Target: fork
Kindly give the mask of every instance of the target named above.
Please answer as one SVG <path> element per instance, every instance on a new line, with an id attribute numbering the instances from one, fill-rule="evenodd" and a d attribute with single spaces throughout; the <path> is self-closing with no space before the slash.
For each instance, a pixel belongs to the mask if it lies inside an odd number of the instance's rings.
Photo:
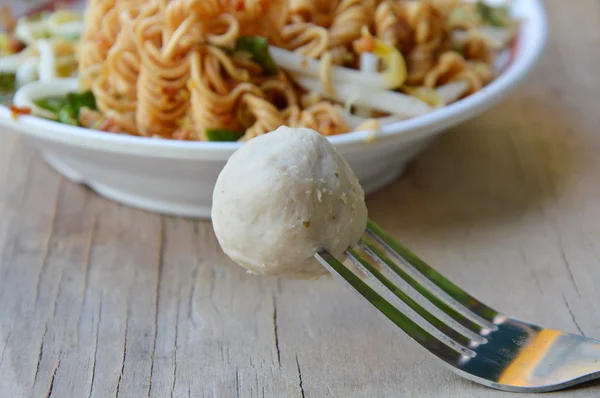
<path id="1" fill-rule="evenodd" d="M 349 249 L 344 253 L 366 278 L 362 277 L 326 251 L 315 254 L 315 258 L 332 273 L 339 276 L 414 340 L 441 360 L 460 376 L 486 386 L 510 392 L 546 392 L 558 390 L 600 378 L 600 341 L 527 323 L 507 316 L 479 301 L 443 276 L 369 220 L 365 236 L 360 241 L 357 247 Z"/>

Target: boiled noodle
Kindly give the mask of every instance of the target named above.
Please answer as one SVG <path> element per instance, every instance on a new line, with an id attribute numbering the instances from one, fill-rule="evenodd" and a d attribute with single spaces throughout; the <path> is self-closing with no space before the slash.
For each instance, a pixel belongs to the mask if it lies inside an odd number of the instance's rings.
<path id="1" fill-rule="evenodd" d="M 79 125 L 113 132 L 180 140 L 245 141 L 283 126 L 312 128 L 325 136 L 346 133 L 357 127 L 379 125 L 366 121 L 389 116 L 408 118 L 424 114 L 479 90 L 494 78 L 493 65 L 496 54 L 507 47 L 516 30 L 506 7 L 492 7 L 480 2 L 466 2 L 455 0 L 170 0 L 90 0 L 87 5 L 80 49 L 79 78 L 81 91 L 91 90 L 96 106 L 75 111 Z M 39 53 L 46 54 L 43 41 Z"/>

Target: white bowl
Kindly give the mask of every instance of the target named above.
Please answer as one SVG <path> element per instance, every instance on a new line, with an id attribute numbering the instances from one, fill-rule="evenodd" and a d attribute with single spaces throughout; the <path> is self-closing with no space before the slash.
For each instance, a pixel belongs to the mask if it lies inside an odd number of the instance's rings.
<path id="1" fill-rule="evenodd" d="M 229 157 L 241 143 L 187 142 L 118 135 L 70 126 L 32 116 L 22 116 L 14 120 L 9 109 L 0 106 L 0 123 L 22 133 L 28 142 L 39 150 L 46 162 L 67 178 L 77 183 L 86 184 L 102 196 L 124 204 L 160 213 L 190 217 L 209 218 L 213 187 L 219 173 Z M 373 132 L 357 132 L 331 137 L 330 141 L 349 162 L 367 193 L 377 190 L 389 184 L 402 173 L 406 164 L 411 160 L 438 134 L 450 127 L 477 115 L 494 105 L 519 84 L 538 60 L 546 41 L 547 27 L 544 9 L 540 0 L 514 0 L 513 5 L 515 14 L 524 20 L 513 54 L 513 59 L 496 80 L 477 93 L 446 107 L 416 118 L 385 125 L 371 140 Z M 15 97 L 15 105 L 27 104 L 27 99 L 64 93 L 78 89 L 75 79 L 49 82 L 36 82 L 22 88 Z"/>

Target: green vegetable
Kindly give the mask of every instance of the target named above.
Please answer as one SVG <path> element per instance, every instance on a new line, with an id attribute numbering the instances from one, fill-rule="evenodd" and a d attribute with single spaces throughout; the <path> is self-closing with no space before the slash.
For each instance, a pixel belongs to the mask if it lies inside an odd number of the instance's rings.
<path id="1" fill-rule="evenodd" d="M 80 108 L 86 107 L 95 110 L 97 110 L 96 102 L 93 93 L 90 91 L 79 93 L 70 93 L 64 96 L 54 96 L 36 100 L 34 102 L 37 106 L 50 112 L 55 115 L 58 120 L 63 123 L 73 125 L 80 125 L 78 120 Z"/>
<path id="2" fill-rule="evenodd" d="M 67 94 L 66 98 L 67 102 L 71 107 L 76 107 L 78 111 L 80 107 L 87 107 L 94 110 L 97 110 L 97 107 L 94 95 L 93 95 L 92 91 L 86 91 L 81 93 L 71 93 Z"/>
<path id="3" fill-rule="evenodd" d="M 75 109 L 71 107 L 66 106 L 62 108 L 61 108 L 58 114 L 58 120 L 62 123 L 72 125 L 79 125 L 77 117 L 78 115 L 78 108 L 76 113 Z"/>
<path id="4" fill-rule="evenodd" d="M 41 99 L 35 100 L 34 103 L 41 108 L 53 113 L 58 114 L 60 110 L 65 104 L 65 97 L 58 97 L 52 96 L 54 97 L 49 97 Z"/>
<path id="5" fill-rule="evenodd" d="M 271 75 L 276 73 L 278 70 L 277 66 L 270 54 L 268 48 L 268 42 L 266 38 L 259 36 L 248 36 L 239 38 L 236 43 L 235 52 L 239 52 L 241 51 L 249 53 L 252 55 L 252 60 L 261 66 L 267 74 Z"/>
<path id="6" fill-rule="evenodd" d="M 484 2 L 482 0 L 478 0 L 476 4 L 477 10 L 481 17 L 487 24 L 498 27 L 510 27 L 512 23 L 510 16 L 510 12 L 509 7 L 505 5 L 496 7 L 488 5 Z"/>
<path id="7" fill-rule="evenodd" d="M 80 39 L 80 35 L 78 34 L 70 34 L 72 35 L 68 35 L 64 36 L 64 39 L 71 42 L 78 42 Z"/>
<path id="8" fill-rule="evenodd" d="M 208 141 L 232 142 L 236 141 L 243 136 L 243 132 L 234 131 L 223 129 L 209 129 L 211 128 L 205 130 L 205 134 Z"/>
<path id="9" fill-rule="evenodd" d="M 16 74 L 13 72 L 0 72 L 0 93 L 9 93 L 13 92 L 16 88 Z"/>
<path id="10" fill-rule="evenodd" d="M 33 37 L 36 39 L 48 39 L 52 37 L 51 33 L 47 31 L 40 31 L 42 30 L 35 32 L 34 30 Z"/>

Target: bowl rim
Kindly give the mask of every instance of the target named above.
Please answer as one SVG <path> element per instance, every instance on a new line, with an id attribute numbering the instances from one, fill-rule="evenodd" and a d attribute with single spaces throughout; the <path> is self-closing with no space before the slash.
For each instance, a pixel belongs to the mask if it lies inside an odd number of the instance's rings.
<path id="1" fill-rule="evenodd" d="M 449 105 L 421 116 L 384 125 L 375 133 L 371 131 L 352 132 L 328 137 L 331 143 L 340 149 L 357 145 L 361 146 L 370 142 L 402 137 L 423 132 L 429 128 L 437 126 L 447 127 L 459 123 L 497 103 L 520 84 L 533 68 L 539 59 L 546 45 L 548 30 L 545 10 L 541 0 L 517 0 L 512 5 L 524 11 L 524 19 L 513 50 L 512 61 L 496 79 L 476 93 Z M 15 121 L 9 108 L 0 105 L 0 124 L 20 131 L 25 134 L 45 140 L 67 143 L 68 145 L 119 153 L 129 153 L 148 156 L 184 158 L 199 158 L 199 154 L 215 157 L 229 156 L 243 144 L 239 142 L 210 142 L 158 139 L 120 134 L 112 134 L 76 126 L 72 126 L 30 115 L 21 115 Z M 41 88 L 53 82 L 43 82 L 37 81 L 22 87 Z M 75 79 L 63 79 L 66 86 L 72 84 Z M 16 106 L 20 104 L 15 98 Z"/>

